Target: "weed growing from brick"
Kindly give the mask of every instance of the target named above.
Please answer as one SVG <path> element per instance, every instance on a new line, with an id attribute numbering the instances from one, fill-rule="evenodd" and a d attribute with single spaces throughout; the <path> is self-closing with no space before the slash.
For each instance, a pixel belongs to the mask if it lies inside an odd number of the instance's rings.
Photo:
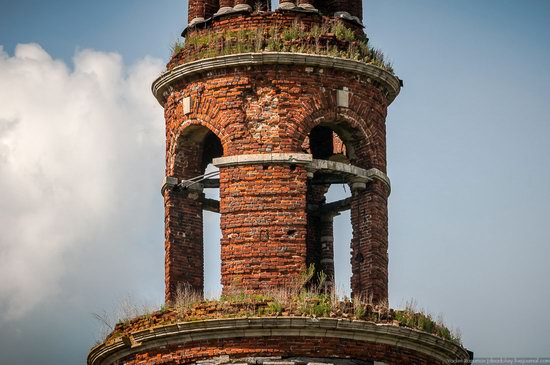
<path id="1" fill-rule="evenodd" d="M 291 27 L 280 28 L 276 25 L 253 29 L 242 29 L 220 32 L 212 29 L 196 30 L 188 34 L 185 42 L 176 41 L 172 47 L 172 59 L 168 67 L 172 68 L 176 65 L 201 59 L 241 53 L 260 52 L 289 52 L 322 55 L 356 60 L 379 67 L 393 74 L 394 72 L 391 62 L 387 61 L 381 51 L 369 45 L 366 37 L 357 35 L 353 30 L 345 26 L 341 21 L 332 19 L 324 19 L 320 25 L 316 24 L 308 28 L 295 21 Z"/>
<path id="2" fill-rule="evenodd" d="M 335 290 L 326 290 L 322 281 L 315 285 L 311 285 L 307 288 L 294 285 L 271 290 L 263 293 L 249 294 L 244 291 L 223 295 L 217 300 L 203 300 L 199 294 L 195 292 L 189 287 L 180 288 L 173 303 L 153 312 L 142 315 L 132 319 L 126 318 L 115 325 L 113 330 L 104 341 L 109 342 L 121 336 L 151 328 L 175 323 L 225 318 L 268 317 L 290 317 L 335 318 L 366 321 L 378 324 L 405 327 L 429 333 L 451 341 L 457 344 L 461 344 L 460 334 L 458 330 L 452 331 L 445 326 L 441 318 L 434 320 L 432 316 L 424 311 L 416 309 L 415 301 L 409 301 L 404 309 L 396 310 L 389 308 L 386 302 L 375 304 L 367 299 L 351 299 L 337 295 Z"/>

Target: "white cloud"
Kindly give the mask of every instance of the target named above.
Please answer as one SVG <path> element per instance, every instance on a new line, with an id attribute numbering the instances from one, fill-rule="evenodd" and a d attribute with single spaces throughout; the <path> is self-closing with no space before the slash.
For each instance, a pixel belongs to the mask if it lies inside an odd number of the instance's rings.
<path id="1" fill-rule="evenodd" d="M 128 250 L 141 237 L 152 211 L 158 212 L 158 205 L 162 205 L 158 187 L 163 168 L 164 130 L 162 110 L 151 95 L 149 85 L 163 67 L 160 60 L 146 58 L 127 68 L 118 54 L 84 50 L 77 53 L 72 68 L 53 58 L 37 44 L 18 45 L 12 57 L 0 49 L 0 320 L 20 318 L 38 305 L 62 293 L 62 282 L 73 275 L 96 275 L 104 280 L 100 273 L 105 271 L 100 256 L 109 257 L 109 250 Z M 90 277 L 72 278 L 73 282 L 90 282 Z"/>

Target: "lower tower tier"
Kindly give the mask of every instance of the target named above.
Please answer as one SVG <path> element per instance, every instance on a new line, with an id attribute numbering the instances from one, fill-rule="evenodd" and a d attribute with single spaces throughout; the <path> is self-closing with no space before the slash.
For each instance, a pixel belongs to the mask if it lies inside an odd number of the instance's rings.
<path id="1" fill-rule="evenodd" d="M 92 349 L 88 358 L 88 365 L 143 365 L 208 364 L 302 365 L 329 364 L 339 365 L 360 364 L 398 365 L 403 364 L 428 365 L 470 363 L 470 354 L 464 348 L 450 341 L 416 330 L 388 325 L 382 325 L 367 322 L 325 318 L 276 317 L 272 318 L 248 318 L 220 319 L 180 323 L 141 330 L 111 340 Z"/>

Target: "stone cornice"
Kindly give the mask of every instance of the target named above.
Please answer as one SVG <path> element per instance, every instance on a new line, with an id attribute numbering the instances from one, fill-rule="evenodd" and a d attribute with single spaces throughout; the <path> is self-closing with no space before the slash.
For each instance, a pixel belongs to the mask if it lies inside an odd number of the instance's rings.
<path id="1" fill-rule="evenodd" d="M 263 154 L 248 154 L 228 156 L 213 159 L 213 164 L 218 167 L 226 167 L 253 164 L 279 164 L 283 163 L 288 164 L 300 164 L 307 165 L 312 163 L 313 159 L 311 154 L 299 153 L 265 153 Z"/>
<path id="2" fill-rule="evenodd" d="M 313 159 L 312 154 L 298 153 L 265 153 L 263 154 L 250 154 L 236 155 L 217 158 L 213 159 L 213 164 L 218 167 L 227 167 L 254 164 L 286 164 L 305 165 L 310 172 L 323 171 L 343 175 L 349 177 L 350 182 L 365 183 L 374 180 L 378 180 L 384 183 L 391 190 L 390 178 L 379 169 L 373 168 L 367 170 L 350 164 L 334 161 L 317 159 Z"/>
<path id="3" fill-rule="evenodd" d="M 389 177 L 383 172 L 376 168 L 364 169 L 354 165 L 348 164 L 342 162 L 318 159 L 313 159 L 311 164 L 308 166 L 315 171 L 326 171 L 349 176 L 353 179 L 363 180 L 363 182 L 366 182 L 374 180 L 378 180 L 382 182 L 391 190 L 391 185 Z"/>
<path id="4" fill-rule="evenodd" d="M 258 53 L 246 53 L 229 55 L 203 59 L 183 64 L 175 67 L 171 70 L 165 72 L 152 83 L 152 92 L 162 106 L 167 95 L 171 92 L 171 87 L 173 83 L 189 78 L 197 74 L 225 68 L 244 67 L 258 65 L 297 65 L 310 67 L 331 68 L 337 70 L 357 73 L 381 84 L 386 91 L 389 105 L 400 92 L 400 80 L 389 72 L 379 67 L 359 61 L 343 58 L 312 54 L 277 52 L 262 52 Z"/>
<path id="5" fill-rule="evenodd" d="M 349 339 L 371 343 L 388 345 L 415 351 L 441 362 L 456 361 L 466 361 L 470 358 L 466 349 L 452 342 L 427 333 L 407 328 L 361 321 L 355 321 L 327 318 L 281 317 L 250 317 L 248 318 L 220 319 L 179 323 L 156 327 L 134 333 L 120 338 L 109 344 L 100 344 L 92 349 L 87 360 L 88 365 L 103 365 L 116 364 L 120 360 L 130 355 L 156 348 L 187 343 L 193 341 L 242 337 L 285 336 L 316 337 Z"/>

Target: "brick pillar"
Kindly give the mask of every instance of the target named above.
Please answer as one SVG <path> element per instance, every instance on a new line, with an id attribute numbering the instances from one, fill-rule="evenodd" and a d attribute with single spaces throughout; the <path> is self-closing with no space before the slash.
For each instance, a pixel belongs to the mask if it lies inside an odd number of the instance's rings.
<path id="1" fill-rule="evenodd" d="M 218 10 L 220 6 L 219 0 L 189 0 L 188 7 L 188 22 L 191 23 L 193 19 L 207 19 L 211 17 Z"/>
<path id="2" fill-rule="evenodd" d="M 289 284 L 295 281 L 306 267 L 306 231 L 307 227 L 306 208 L 306 186 L 307 172 L 303 166 L 283 165 L 252 165 L 220 167 L 221 228 L 222 232 L 221 249 L 222 263 L 221 274 L 224 294 L 234 291 L 247 291 L 251 292 Z"/>
<path id="3" fill-rule="evenodd" d="M 320 270 L 321 251 L 320 240 L 320 232 L 319 228 L 320 222 L 319 210 L 325 200 L 324 196 L 327 190 L 325 187 L 319 185 L 315 186 L 308 184 L 307 197 L 308 212 L 307 219 L 307 255 L 306 262 L 307 266 L 314 265 L 316 270 Z"/>
<path id="4" fill-rule="evenodd" d="M 328 241 L 327 235 L 332 235 L 332 228 L 325 227 L 327 224 L 327 215 L 320 215 L 319 210 L 325 202 L 325 195 L 331 185 L 308 185 L 307 201 L 308 205 L 307 228 L 307 265 L 314 265 L 317 274 L 322 271 L 327 275 L 327 281 L 333 282 L 334 270 L 324 266 L 328 263 L 327 259 L 333 259 L 333 255 L 324 248 L 323 240 Z M 332 243 L 330 246 L 330 252 L 332 252 Z M 331 218 L 329 223 L 332 224 Z"/>
<path id="5" fill-rule="evenodd" d="M 202 199 L 204 195 L 197 184 L 185 189 L 179 187 L 164 190 L 165 218 L 165 299 L 168 304 L 175 298 L 178 287 L 189 286 L 198 293 L 203 293 L 204 276 Z M 203 168 L 201 159 L 196 157 L 202 155 L 202 144 L 189 140 L 181 140 L 176 154 L 172 162 L 168 162 L 166 175 L 175 177 L 179 180 L 189 179 L 202 174 Z"/>
<path id="6" fill-rule="evenodd" d="M 219 0 L 219 9 L 228 7 L 232 8 L 235 4 L 234 0 Z"/>
<path id="7" fill-rule="evenodd" d="M 334 236 L 333 221 L 334 215 L 331 213 L 322 215 L 320 219 L 319 232 L 320 230 L 320 242 L 321 250 L 320 269 L 327 275 L 327 281 L 326 286 L 329 291 L 334 285 Z"/>
<path id="8" fill-rule="evenodd" d="M 205 0 L 204 14 L 204 18 L 206 19 L 212 17 L 212 16 L 219 8 L 219 0 Z"/>
<path id="9" fill-rule="evenodd" d="M 375 179 L 366 185 L 365 189 L 352 188 L 351 217 L 353 230 L 352 245 L 352 256 L 351 260 L 352 268 L 351 288 L 353 296 L 358 296 L 363 299 L 371 299 L 375 305 L 388 300 L 388 224 L 387 205 L 388 187 L 383 183 Z"/>
<path id="10" fill-rule="evenodd" d="M 358 17 L 362 22 L 363 16 L 362 14 L 363 12 L 362 0 L 350 0 L 349 11 L 350 15 Z"/>
<path id="11" fill-rule="evenodd" d="M 193 19 L 198 18 L 204 18 L 205 4 L 205 0 L 189 0 L 188 3 L 188 23 L 191 23 Z"/>
<path id="12" fill-rule="evenodd" d="M 203 193 L 199 191 L 175 189 L 165 191 L 165 299 L 167 303 L 172 302 L 176 295 L 179 286 L 188 286 L 202 294 L 204 281 L 203 232 L 202 199 Z"/>

